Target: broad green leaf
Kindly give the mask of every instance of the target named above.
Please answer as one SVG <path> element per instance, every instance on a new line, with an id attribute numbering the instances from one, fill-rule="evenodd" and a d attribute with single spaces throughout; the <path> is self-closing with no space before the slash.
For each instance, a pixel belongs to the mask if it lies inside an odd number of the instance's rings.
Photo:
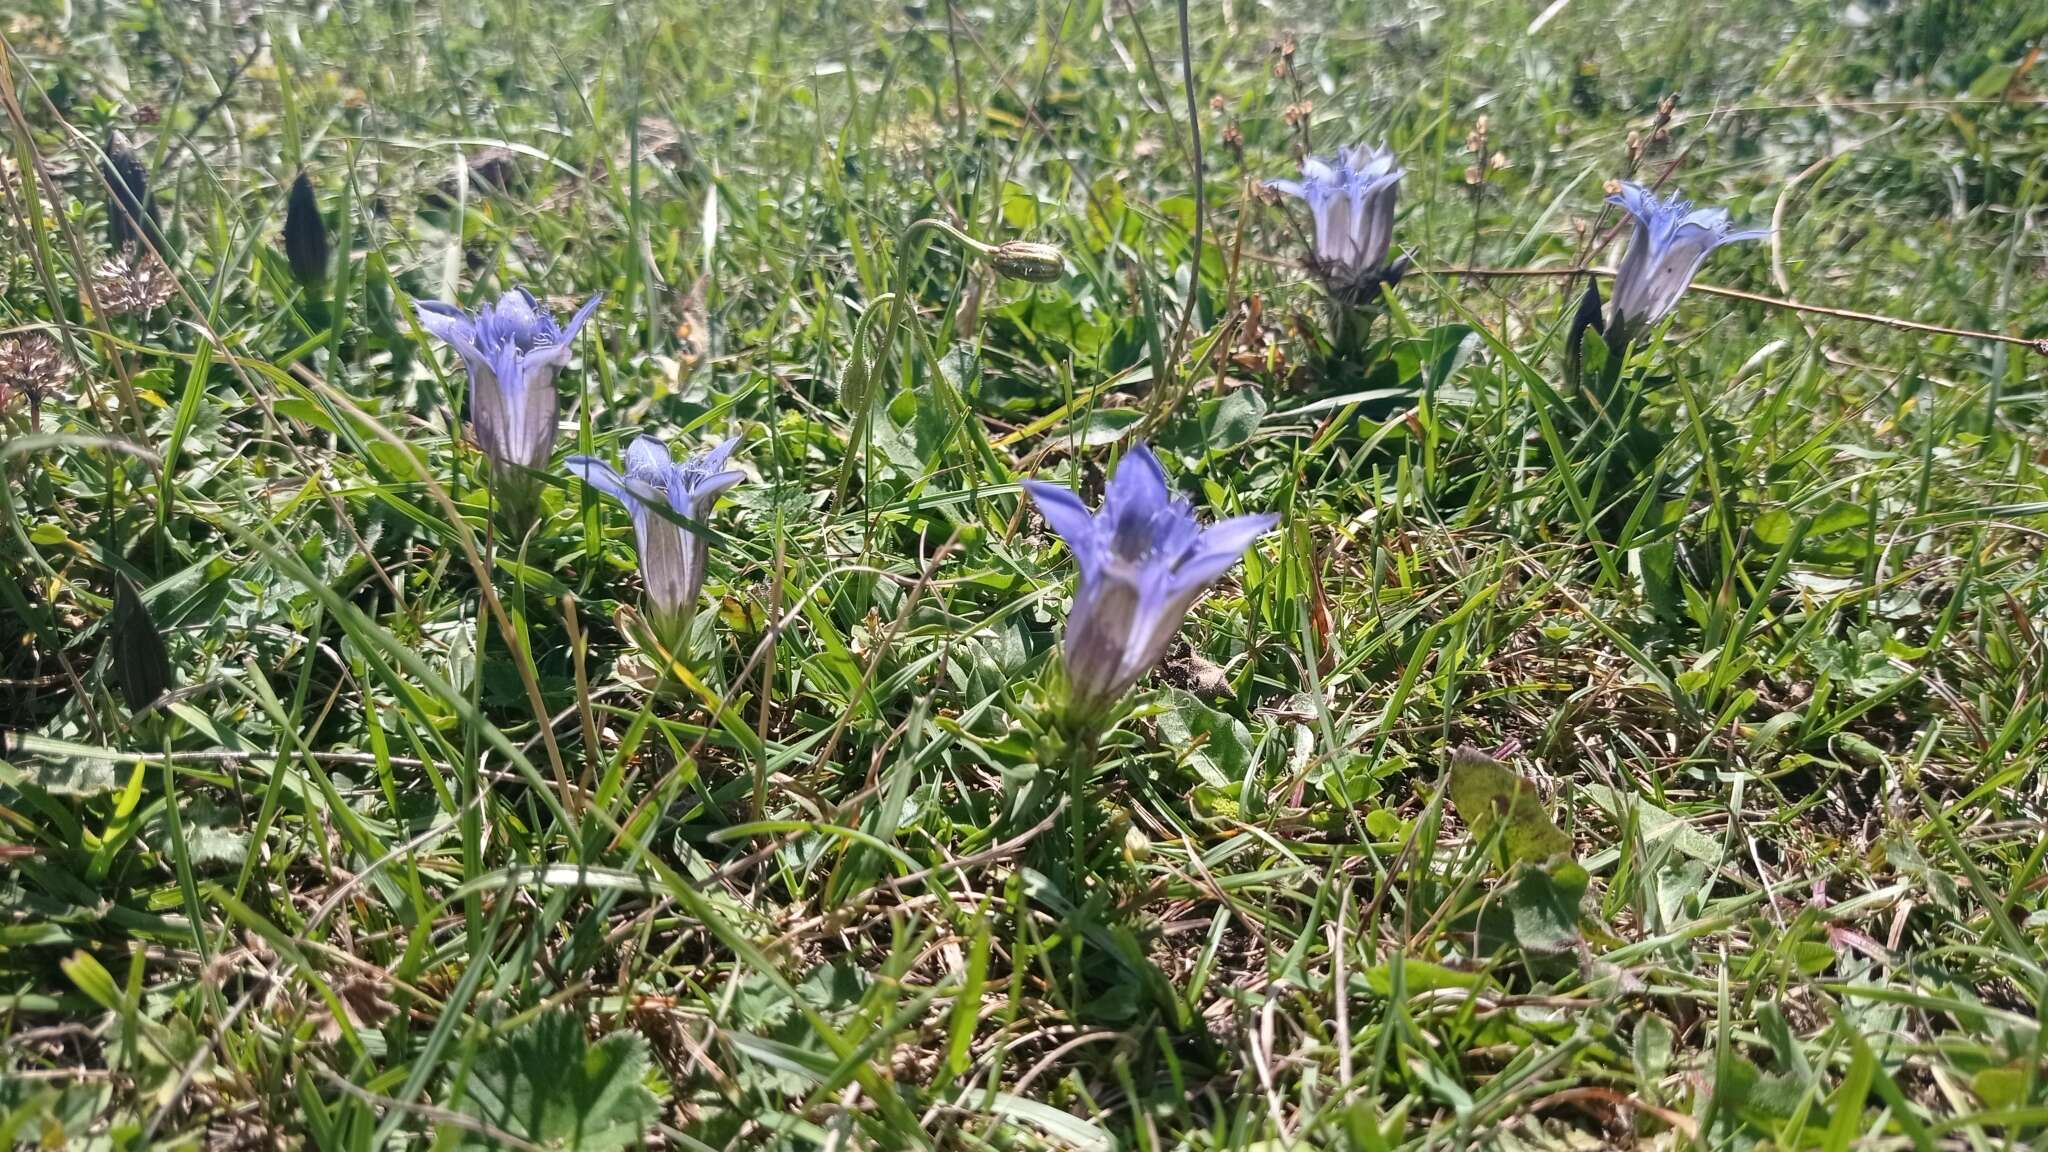
<path id="1" fill-rule="evenodd" d="M 1191 693 L 1175 689 L 1170 694 L 1174 709 L 1159 717 L 1159 733 L 1168 745 L 1186 756 L 1187 761 L 1206 783 L 1220 787 L 1235 785 L 1243 780 L 1251 764 L 1252 738 L 1245 726 L 1234 718 L 1209 707 Z"/>
<path id="2" fill-rule="evenodd" d="M 1415 959 L 1404 959 L 1401 964 L 1403 985 L 1409 993 L 1450 988 L 1478 989 L 1487 985 L 1486 977 L 1478 972 L 1455 969 L 1427 961 Z M 1390 995 L 1393 987 L 1393 974 L 1391 964 L 1378 964 L 1364 970 L 1362 975 L 1368 987 L 1375 993 L 1382 996 Z"/>
<path id="3" fill-rule="evenodd" d="M 2025 1067 L 2017 1064 L 1982 1069 L 1973 1076 L 1971 1082 L 1972 1089 L 1986 1108 L 1997 1110 L 2013 1109 L 2024 1105 L 2026 1088 L 2029 1077 Z"/>
<path id="4" fill-rule="evenodd" d="M 1483 842 L 1491 839 L 1499 828 L 1509 863 L 1539 862 L 1572 852 L 1571 839 L 1555 825 L 1545 811 L 1534 785 L 1483 753 L 1466 746 L 1453 753 L 1449 784 L 1450 797 L 1460 817 L 1471 827 L 1474 837 Z"/>
<path id="5" fill-rule="evenodd" d="M 1518 869 L 1514 886 L 1504 895 L 1513 921 L 1514 938 L 1525 950 L 1540 954 L 1561 954 L 1569 951 L 1579 943 L 1579 907 L 1589 879 L 1585 869 L 1568 860 L 1550 871 L 1525 863 Z"/>
<path id="6" fill-rule="evenodd" d="M 472 1067 L 461 1110 L 493 1128 L 545 1148 L 594 1152 L 631 1147 L 640 1141 L 658 1113 L 658 1101 L 643 1083 L 648 1063 L 646 1041 L 636 1033 L 617 1032 L 589 1044 L 580 1017 L 566 1011 L 551 1011 L 481 1050 Z M 464 1133 L 463 1148 L 498 1148 L 502 1144 L 480 1133 Z"/>
<path id="7" fill-rule="evenodd" d="M 1694 859 L 1717 865 L 1722 855 L 1719 843 L 1693 827 L 1682 818 L 1639 797 L 1618 792 L 1607 785 L 1591 783 L 1582 786 L 1582 791 L 1604 812 L 1624 827 L 1632 817 L 1645 847 L 1655 850 L 1666 846 Z"/>

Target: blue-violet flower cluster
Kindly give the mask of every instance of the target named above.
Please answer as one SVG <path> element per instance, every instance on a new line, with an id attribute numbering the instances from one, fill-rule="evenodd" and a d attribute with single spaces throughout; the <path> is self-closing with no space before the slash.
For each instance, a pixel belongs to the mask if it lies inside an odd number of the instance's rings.
<path id="1" fill-rule="evenodd" d="M 726 466 L 740 438 L 735 436 L 679 464 L 673 461 L 670 447 L 658 438 L 642 434 L 627 448 L 624 474 L 596 457 L 575 454 L 565 461 L 566 467 L 587 484 L 619 500 L 628 509 L 634 525 L 649 620 L 661 641 L 671 645 L 682 643 L 705 579 L 708 543 L 698 531 L 662 513 L 663 504 L 676 516 L 699 526 L 707 519 L 719 495 L 743 481 L 744 473 Z"/>
<path id="2" fill-rule="evenodd" d="M 1066 541 L 1080 568 L 1079 584 L 1066 624 L 1064 655 L 1071 709 L 1078 717 L 1093 718 L 1118 701 L 1163 655 L 1191 606 L 1279 517 L 1267 514 L 1242 515 L 1202 528 L 1186 501 L 1172 495 L 1159 462 L 1142 441 L 1129 450 L 1108 485 L 1100 512 L 1094 514 L 1067 488 L 1030 479 L 1023 483 L 1048 523 Z"/>
<path id="3" fill-rule="evenodd" d="M 1669 314 L 1709 255 L 1721 245 L 1767 237 L 1770 229 L 1734 229 L 1724 208 L 1696 208 L 1676 195 L 1661 200 L 1642 184 L 1623 182 L 1607 202 L 1625 208 L 1633 217 L 1636 225 L 1625 256 L 1615 275 L 1611 304 L 1613 317 L 1606 334 L 1612 347 L 1623 347 Z"/>
<path id="4" fill-rule="evenodd" d="M 454 348 L 464 361 L 470 380 L 470 416 L 476 442 L 491 464 L 494 487 L 500 488 L 508 504 L 520 504 L 532 491 L 533 473 L 546 467 L 557 433 L 558 398 L 554 379 L 571 357 L 571 344 L 602 298 L 601 292 L 583 304 L 564 327 L 559 325 L 525 288 L 515 288 L 472 314 L 452 305 L 435 301 L 416 301 L 416 313 L 422 327 Z"/>
<path id="5" fill-rule="evenodd" d="M 1359 145 L 1341 148 L 1333 159 L 1310 157 L 1301 162 L 1301 180 L 1269 180 L 1270 188 L 1303 199 L 1311 209 L 1314 231 L 1314 268 L 1334 290 L 1351 293 L 1387 276 L 1398 188 L 1404 170 L 1396 166 L 1394 154 L 1388 148 Z"/>

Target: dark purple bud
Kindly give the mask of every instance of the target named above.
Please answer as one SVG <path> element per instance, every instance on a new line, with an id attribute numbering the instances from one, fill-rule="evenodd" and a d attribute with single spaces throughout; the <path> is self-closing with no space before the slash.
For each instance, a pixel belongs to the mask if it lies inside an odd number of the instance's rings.
<path id="1" fill-rule="evenodd" d="M 311 181 L 305 172 L 301 170 L 293 181 L 288 197 L 283 237 L 287 258 L 294 277 L 307 289 L 315 291 L 325 284 L 330 254 L 329 240 Z"/>
<path id="2" fill-rule="evenodd" d="M 1604 334 L 1606 328 L 1597 280 L 1589 276 L 1585 292 L 1581 296 L 1569 326 L 1566 345 L 1567 382 L 1576 386 L 1584 364 L 1584 346 L 1587 333 Z"/>
<path id="3" fill-rule="evenodd" d="M 162 634 L 133 582 L 124 574 L 116 574 L 114 610 L 109 625 L 110 667 L 113 678 L 131 714 L 139 714 L 153 705 L 171 687 L 172 669 Z"/>
<path id="4" fill-rule="evenodd" d="M 108 240 L 111 247 L 118 251 L 149 236 L 155 223 L 155 209 L 146 168 L 118 133 L 109 137 L 100 171 L 107 190 Z"/>

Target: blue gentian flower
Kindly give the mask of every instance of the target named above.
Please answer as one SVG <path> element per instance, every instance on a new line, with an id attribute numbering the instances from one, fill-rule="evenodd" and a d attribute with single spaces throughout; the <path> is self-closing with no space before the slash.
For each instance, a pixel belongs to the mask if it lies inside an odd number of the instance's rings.
<path id="1" fill-rule="evenodd" d="M 564 465 L 587 484 L 619 500 L 628 509 L 634 524 L 650 622 L 665 643 L 679 643 L 693 614 L 705 579 L 708 544 L 703 535 L 659 511 L 663 503 L 676 515 L 699 526 L 707 519 L 719 495 L 743 481 L 745 473 L 725 467 L 740 438 L 736 435 L 680 464 L 674 462 L 669 446 L 657 437 L 641 435 L 628 446 L 624 475 L 607 463 L 587 455 L 569 456 Z"/>
<path id="2" fill-rule="evenodd" d="M 1301 180 L 1269 180 L 1270 188 L 1305 200 L 1312 212 L 1314 227 L 1314 263 L 1317 271 L 1336 287 L 1356 287 L 1387 273 L 1399 181 L 1406 172 L 1395 165 L 1395 156 L 1388 148 L 1361 145 L 1341 148 L 1332 160 L 1310 157 L 1301 162 Z"/>
<path id="3" fill-rule="evenodd" d="M 1066 625 L 1064 655 L 1071 705 L 1080 716 L 1095 716 L 1120 699 L 1160 659 L 1194 601 L 1239 560 L 1250 545 L 1277 522 L 1278 516 L 1262 514 L 1232 517 L 1203 529 L 1186 501 L 1172 496 L 1162 466 L 1142 441 L 1126 455 L 1108 485 L 1100 512 L 1094 514 L 1067 488 L 1032 480 L 1022 482 L 1044 517 L 1074 553 L 1081 575 Z"/>
<path id="4" fill-rule="evenodd" d="M 1732 229 L 1728 213 L 1722 208 L 1697 209 L 1676 195 L 1660 200 L 1651 190 L 1636 182 L 1622 182 L 1606 202 L 1626 209 L 1635 219 L 1635 229 L 1615 278 L 1611 304 L 1613 319 L 1606 332 L 1611 343 L 1619 349 L 1669 314 L 1708 256 L 1721 245 L 1768 237 L 1770 229 Z"/>
<path id="5" fill-rule="evenodd" d="M 471 380 L 470 415 L 476 442 L 493 467 L 497 481 L 510 484 L 514 492 L 527 490 L 530 473 L 546 467 L 557 432 L 558 405 L 555 378 L 571 357 L 571 343 L 603 297 L 596 293 L 561 328 L 525 288 L 515 288 L 471 315 L 455 306 L 435 301 L 416 301 L 415 306 L 420 325 L 461 354 Z"/>

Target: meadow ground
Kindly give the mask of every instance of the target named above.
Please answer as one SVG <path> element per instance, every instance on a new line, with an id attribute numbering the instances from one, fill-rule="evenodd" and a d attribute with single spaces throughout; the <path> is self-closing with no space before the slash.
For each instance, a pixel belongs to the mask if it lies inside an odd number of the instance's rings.
<path id="1" fill-rule="evenodd" d="M 2048 67 L 2048 10 L 2021 0 L 1459 0 L 1191 5 L 1142 0 L 700 3 L 14 0 L 0 16 L 0 257 L 0 718 L 0 1139 L 49 1147 L 1536 1148 L 2010 1149 L 2048 1140 L 2048 908 L 2041 741 L 2048 730 L 2048 414 Z M 1095 498 L 1142 437 L 1205 518 L 1270 510 L 1282 519 L 1214 589 L 1093 755 L 1059 710 L 1060 646 L 1077 564 L 1018 486 L 1033 474 Z M 481 480 L 462 362 L 416 324 L 413 300 L 481 303 L 518 284 L 561 310 L 605 292 L 561 377 L 563 429 L 532 531 L 517 532 Z M 1603 188 L 1628 176 L 1722 206 L 1773 237 L 1727 247 L 1604 391 L 1564 369 L 1580 267 L 1612 268 L 1630 233 Z M 560 457 L 616 458 L 642 429 L 697 449 L 735 433 L 744 480 L 698 526 L 715 539 L 703 608 L 673 661 L 639 636 L 633 524 Z M 1395 234 L 1408 274 L 1367 309 L 1333 312 L 1303 262 L 1308 213 L 1262 187 L 1313 151 L 1385 138 L 1405 168 Z M 1008 280 L 955 234 L 1058 245 L 1056 280 Z"/>

